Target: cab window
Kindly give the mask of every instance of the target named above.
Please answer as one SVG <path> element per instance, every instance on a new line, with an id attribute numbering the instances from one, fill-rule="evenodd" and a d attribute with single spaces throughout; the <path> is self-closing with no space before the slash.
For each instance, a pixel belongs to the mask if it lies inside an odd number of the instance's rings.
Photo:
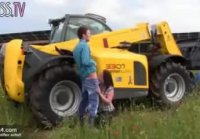
<path id="1" fill-rule="evenodd" d="M 52 27 L 51 36 L 50 44 L 51 43 L 60 42 L 63 28 L 64 24 L 64 22 L 61 22 L 55 26 Z"/>
<path id="2" fill-rule="evenodd" d="M 70 40 L 76 38 L 77 38 L 77 31 L 80 26 L 86 26 L 91 30 L 91 34 L 93 35 L 101 33 L 110 31 L 110 29 L 102 23 L 97 21 L 97 20 L 92 19 L 88 18 L 76 17 L 77 18 L 73 17 L 75 18 L 70 18 L 68 25 L 67 30 L 65 37 L 65 40 Z"/>

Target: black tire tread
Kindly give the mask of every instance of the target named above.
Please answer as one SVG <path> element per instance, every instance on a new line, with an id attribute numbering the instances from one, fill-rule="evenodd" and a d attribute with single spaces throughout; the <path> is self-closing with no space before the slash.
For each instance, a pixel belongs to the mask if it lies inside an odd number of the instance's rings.
<path id="1" fill-rule="evenodd" d="M 151 95 L 157 103 L 162 106 L 171 106 L 175 104 L 170 104 L 163 100 L 162 95 L 160 89 L 161 85 L 162 87 L 163 76 L 167 75 L 169 71 L 176 70 L 181 71 L 187 79 L 184 78 L 186 85 L 186 90 L 185 94 L 186 94 L 191 91 L 192 83 L 192 79 L 190 77 L 190 73 L 186 70 L 185 66 L 184 66 L 179 63 L 172 62 L 170 61 L 171 62 L 166 62 L 160 65 L 154 72 L 151 77 L 150 82 L 150 89 Z M 181 102 L 176 102 L 179 103 Z"/>
<path id="2" fill-rule="evenodd" d="M 33 114 L 38 121 L 47 128 L 50 128 L 57 125 L 60 122 L 61 118 L 62 117 L 58 117 L 55 113 L 50 113 L 50 115 L 48 117 L 51 117 L 51 119 L 46 116 L 44 113 L 45 109 L 43 109 L 44 106 L 49 104 L 40 103 L 45 100 L 41 100 L 44 99 L 44 96 L 42 96 L 42 92 L 40 90 L 46 86 L 50 83 L 50 81 L 54 79 L 54 76 L 57 76 L 62 77 L 64 73 L 70 75 L 75 74 L 75 71 L 71 70 L 73 69 L 67 65 L 60 66 L 56 66 L 46 70 L 41 74 L 39 76 L 37 80 L 33 83 L 30 93 L 30 106 L 33 113 Z M 75 81 L 78 85 L 80 85 L 79 80 Z M 77 73 L 76 76 L 78 76 Z"/>

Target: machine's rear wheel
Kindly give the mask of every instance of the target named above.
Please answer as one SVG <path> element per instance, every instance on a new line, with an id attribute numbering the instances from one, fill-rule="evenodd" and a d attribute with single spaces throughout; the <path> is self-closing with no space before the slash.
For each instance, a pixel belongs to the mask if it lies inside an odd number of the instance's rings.
<path id="1" fill-rule="evenodd" d="M 167 106 L 171 106 L 179 104 L 186 93 L 190 91 L 192 86 L 192 80 L 191 80 L 189 72 L 186 70 L 184 66 L 178 63 L 170 62 L 166 62 L 161 65 L 156 69 L 151 77 L 151 85 L 150 83 L 151 93 L 152 95 L 156 100 L 158 102 L 162 105 Z"/>
<path id="2" fill-rule="evenodd" d="M 35 116 L 39 121 L 41 123 L 47 127 L 51 127 L 56 125 L 61 122 L 64 117 L 70 116 L 74 115 L 77 111 L 81 100 L 81 94 L 80 87 L 81 83 L 78 75 L 73 69 L 66 65 L 64 66 L 58 66 L 48 69 L 39 76 L 38 80 L 36 80 L 32 86 L 30 94 L 30 102 L 32 111 Z"/>

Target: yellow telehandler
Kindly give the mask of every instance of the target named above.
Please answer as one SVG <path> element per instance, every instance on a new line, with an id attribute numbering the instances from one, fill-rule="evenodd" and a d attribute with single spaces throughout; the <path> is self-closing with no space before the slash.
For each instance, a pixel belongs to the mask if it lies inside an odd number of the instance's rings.
<path id="1" fill-rule="evenodd" d="M 81 98 L 81 82 L 75 66 L 72 52 L 78 41 L 76 33 L 79 26 L 86 26 L 91 30 L 92 36 L 89 44 L 92 56 L 97 64 L 97 72 L 99 73 L 105 69 L 111 72 L 115 90 L 115 99 L 120 99 L 146 96 L 148 95 L 152 97 L 159 103 L 164 106 L 170 106 L 177 105 L 191 88 L 192 84 L 189 71 L 185 68 L 186 61 L 178 47 L 173 37 L 167 22 L 163 22 L 150 26 L 146 23 L 142 23 L 138 24 L 134 27 L 113 31 L 106 24 L 106 19 L 101 16 L 93 14 L 79 15 L 71 15 L 67 14 L 62 18 L 48 21 L 52 27 L 49 44 L 41 46 L 37 45 L 31 45 L 19 39 L 13 40 L 3 45 L 0 52 L 1 58 L 1 68 L 2 75 L 1 80 L 4 91 L 8 98 L 19 103 L 29 103 L 32 111 L 40 123 L 50 127 L 56 125 L 61 122 L 63 118 L 73 115 L 77 112 Z"/>

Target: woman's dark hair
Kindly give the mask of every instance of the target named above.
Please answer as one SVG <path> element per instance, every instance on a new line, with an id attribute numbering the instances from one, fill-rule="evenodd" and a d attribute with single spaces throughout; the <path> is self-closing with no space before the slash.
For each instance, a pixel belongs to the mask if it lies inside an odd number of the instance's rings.
<path id="1" fill-rule="evenodd" d="M 115 86 L 113 84 L 112 76 L 110 72 L 111 71 L 105 70 L 103 72 L 103 78 L 106 89 L 107 89 L 111 86 Z"/>
<path id="2" fill-rule="evenodd" d="M 87 27 L 83 26 L 82 26 L 78 28 L 77 35 L 79 39 L 82 39 L 84 33 L 85 34 L 86 34 L 88 29 Z"/>

